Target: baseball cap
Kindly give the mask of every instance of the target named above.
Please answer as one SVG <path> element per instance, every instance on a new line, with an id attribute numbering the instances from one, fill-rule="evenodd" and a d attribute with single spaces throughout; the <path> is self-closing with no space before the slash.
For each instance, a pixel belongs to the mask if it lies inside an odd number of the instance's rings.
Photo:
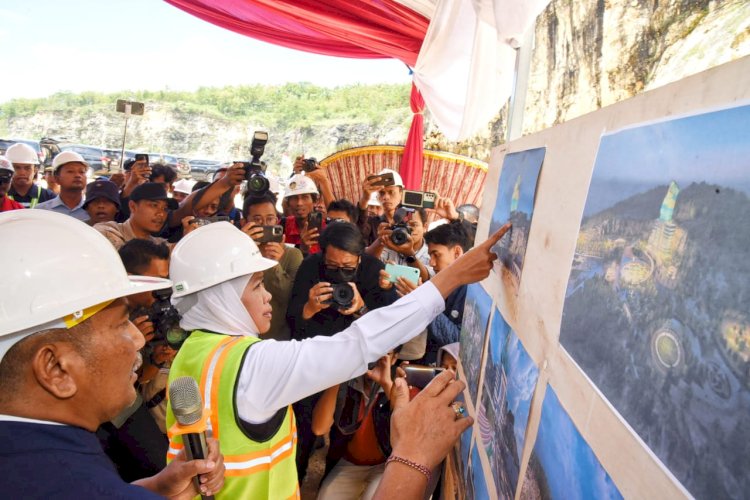
<path id="1" fill-rule="evenodd" d="M 112 182 L 108 180 L 97 180 L 88 184 L 86 188 L 86 192 L 85 201 L 83 207 L 85 209 L 89 203 L 99 198 L 104 198 L 113 202 L 120 210 L 120 199 L 118 187 Z"/>
<path id="2" fill-rule="evenodd" d="M 162 183 L 147 182 L 136 187 L 131 193 L 129 197 L 131 201 L 152 200 L 166 200 L 168 199 L 166 191 Z"/>
<path id="3" fill-rule="evenodd" d="M 88 164 L 80 154 L 74 151 L 62 151 L 54 157 L 52 163 L 52 167 L 55 171 L 59 168 L 66 164 L 74 162 L 78 162 L 83 164 L 89 166 Z"/>

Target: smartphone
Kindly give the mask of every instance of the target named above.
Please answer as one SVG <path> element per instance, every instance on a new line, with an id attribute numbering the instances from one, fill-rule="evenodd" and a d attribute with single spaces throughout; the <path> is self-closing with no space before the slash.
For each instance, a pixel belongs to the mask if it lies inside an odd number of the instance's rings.
<path id="1" fill-rule="evenodd" d="M 403 192 L 402 205 L 409 207 L 430 209 L 434 209 L 438 198 L 437 193 L 405 190 Z"/>
<path id="2" fill-rule="evenodd" d="M 390 275 L 389 281 L 395 283 L 400 276 L 412 282 L 416 285 L 418 282 L 420 275 L 420 269 L 402 265 L 386 264 L 385 271 Z"/>
<path id="3" fill-rule="evenodd" d="M 308 216 L 308 230 L 315 228 L 321 231 L 323 218 L 323 214 L 319 212 L 313 211 Z"/>
<path id="4" fill-rule="evenodd" d="M 209 224 L 217 222 L 230 222 L 230 218 L 226 216 L 214 216 L 210 217 L 197 217 L 193 219 L 190 223 L 199 227 Z"/>
<path id="5" fill-rule="evenodd" d="M 149 158 L 148 154 L 135 154 L 135 158 L 134 156 L 135 161 L 145 161 L 148 166 L 149 162 Z"/>
<path id="6" fill-rule="evenodd" d="M 279 225 L 273 225 L 269 226 L 263 226 L 263 234 L 261 238 L 257 243 L 265 243 L 272 242 L 281 243 L 283 239 L 284 230 L 283 226 Z"/>
<path id="7" fill-rule="evenodd" d="M 427 386 L 435 376 L 439 375 L 445 369 L 441 368 L 418 365 L 408 365 L 403 368 L 406 373 L 406 380 L 408 385 L 421 389 Z"/>
<path id="8" fill-rule="evenodd" d="M 391 186 L 395 185 L 395 181 L 392 172 L 387 172 L 381 175 L 372 175 L 367 177 L 368 180 L 379 179 L 377 182 L 373 183 L 374 186 Z"/>

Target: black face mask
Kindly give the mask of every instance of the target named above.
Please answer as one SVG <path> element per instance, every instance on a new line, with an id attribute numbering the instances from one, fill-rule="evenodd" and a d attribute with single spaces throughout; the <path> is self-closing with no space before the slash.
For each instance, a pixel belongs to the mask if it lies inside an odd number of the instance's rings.
<path id="1" fill-rule="evenodd" d="M 356 278 L 357 270 L 355 267 L 353 270 L 342 268 L 336 268 L 332 269 L 327 267 L 324 268 L 325 272 L 325 279 L 332 283 L 341 283 L 354 282 Z"/>

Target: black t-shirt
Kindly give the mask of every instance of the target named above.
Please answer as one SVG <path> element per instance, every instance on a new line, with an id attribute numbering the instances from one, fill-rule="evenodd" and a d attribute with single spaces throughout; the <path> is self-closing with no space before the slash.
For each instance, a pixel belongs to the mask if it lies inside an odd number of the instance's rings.
<path id="1" fill-rule="evenodd" d="M 320 335 L 331 336 L 349 327 L 356 318 L 352 315 L 343 315 L 333 306 L 322 310 L 308 320 L 304 320 L 302 316 L 303 308 L 309 297 L 309 290 L 320 281 L 326 281 L 325 274 L 324 257 L 322 253 L 309 255 L 299 267 L 292 290 L 287 312 L 287 319 L 289 323 L 292 338 L 300 340 Z M 367 308 L 371 310 L 391 304 L 397 299 L 395 288 L 388 290 L 381 289 L 379 285 L 379 270 L 384 269 L 384 265 L 380 260 L 363 253 L 355 281 L 359 292 Z"/>

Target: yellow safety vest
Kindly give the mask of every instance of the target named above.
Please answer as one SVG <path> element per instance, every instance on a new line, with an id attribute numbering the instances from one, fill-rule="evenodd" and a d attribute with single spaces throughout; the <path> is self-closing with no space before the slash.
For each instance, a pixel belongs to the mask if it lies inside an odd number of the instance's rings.
<path id="1" fill-rule="evenodd" d="M 261 340 L 255 337 L 230 336 L 197 330 L 192 332 L 181 348 L 170 369 L 169 384 L 177 377 L 190 376 L 198 382 L 205 406 L 212 410 L 207 423 L 207 435 L 219 440 L 226 468 L 224 488 L 216 495 L 217 499 L 276 499 L 299 498 L 299 491 L 295 460 L 297 434 L 293 411 L 287 407 L 282 421 L 275 433 L 264 442 L 253 441 L 241 424 L 235 408 L 234 400 L 238 376 L 246 353 L 251 346 Z M 181 436 L 169 435 L 170 447 L 167 457 L 168 461 L 174 458 L 183 448 Z M 167 423 L 168 430 L 176 421 L 168 404 Z"/>

